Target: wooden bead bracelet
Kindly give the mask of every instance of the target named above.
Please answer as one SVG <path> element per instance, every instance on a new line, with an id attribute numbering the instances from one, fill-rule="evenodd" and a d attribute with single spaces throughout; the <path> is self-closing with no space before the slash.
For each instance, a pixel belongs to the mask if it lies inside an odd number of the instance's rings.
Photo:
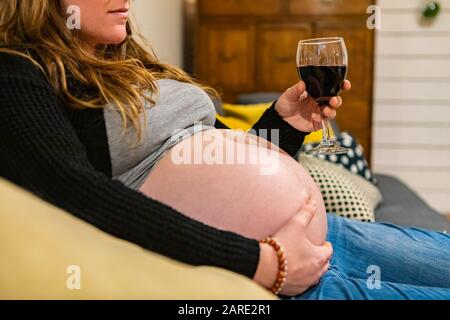
<path id="1" fill-rule="evenodd" d="M 286 255 L 284 249 L 280 244 L 276 238 L 270 236 L 265 239 L 260 241 L 260 243 L 265 244 L 269 244 L 276 252 L 278 260 L 278 267 L 279 265 L 278 271 L 277 278 L 271 290 L 274 294 L 278 295 L 282 290 L 284 286 L 286 281 L 288 268 L 287 267 L 287 262 Z"/>

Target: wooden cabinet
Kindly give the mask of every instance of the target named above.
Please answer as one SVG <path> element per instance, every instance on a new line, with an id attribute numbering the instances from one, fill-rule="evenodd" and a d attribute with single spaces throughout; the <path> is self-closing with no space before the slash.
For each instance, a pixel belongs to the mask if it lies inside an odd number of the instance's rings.
<path id="1" fill-rule="evenodd" d="M 372 99 L 374 48 L 374 31 L 367 28 L 366 23 L 368 18 L 367 7 L 372 4 L 373 0 L 199 0 L 185 0 L 185 68 L 201 80 L 219 89 L 227 102 L 234 102 L 238 94 L 253 92 L 281 92 L 299 81 L 296 68 L 296 52 L 298 41 L 303 39 L 319 37 L 341 36 L 345 39 L 349 53 L 349 69 L 348 78 L 353 84 L 352 92 L 344 94 L 344 105 L 339 113 L 337 120 L 341 128 L 354 134 L 359 140 L 370 157 L 372 118 Z"/>
<path id="2" fill-rule="evenodd" d="M 326 15 L 351 14 L 360 15 L 366 12 L 367 8 L 371 5 L 373 1 L 367 0 L 289 0 L 288 3 L 289 8 L 289 12 L 296 15 Z"/>
<path id="3" fill-rule="evenodd" d="M 200 49 L 202 53 L 202 63 L 198 65 L 198 71 L 207 82 L 213 86 L 220 87 L 225 91 L 229 90 L 234 91 L 250 91 L 255 89 L 254 78 L 255 78 L 254 49 L 254 35 L 253 28 L 243 25 L 238 25 L 230 26 L 223 24 L 206 24 L 201 27 L 201 38 L 203 39 Z"/>
<path id="4" fill-rule="evenodd" d="M 281 13 L 281 9 L 282 1 L 278 0 L 206 0 L 199 0 L 198 3 L 201 14 L 208 15 L 237 15 L 239 16 L 247 14 L 254 15 L 270 15 L 277 14 Z M 186 2 L 196 2 L 191 0 L 190 0 Z"/>
<path id="5" fill-rule="evenodd" d="M 298 82 L 298 75 L 295 67 L 296 55 L 296 50 L 294 50 L 297 46 L 299 39 L 305 39 L 310 38 L 312 34 L 312 30 L 310 24 L 285 25 L 263 24 L 257 30 L 256 57 L 257 73 L 256 84 L 259 91 L 283 91 L 287 88 L 286 85 Z"/>

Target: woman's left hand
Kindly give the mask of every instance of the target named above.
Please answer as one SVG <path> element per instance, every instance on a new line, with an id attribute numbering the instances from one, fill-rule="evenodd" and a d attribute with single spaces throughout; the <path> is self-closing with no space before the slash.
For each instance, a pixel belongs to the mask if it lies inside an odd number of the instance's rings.
<path id="1" fill-rule="evenodd" d="M 282 118 L 297 130 L 308 133 L 322 129 L 322 119 L 330 120 L 336 118 L 337 110 L 342 104 L 342 99 L 340 96 L 334 97 L 330 100 L 330 105 L 326 107 L 322 110 L 313 98 L 309 96 L 306 90 L 305 82 L 301 81 L 285 91 L 283 94 L 278 100 L 275 106 L 275 109 Z M 351 88 L 351 82 L 345 79 L 343 86 L 343 91 L 349 91 Z"/>

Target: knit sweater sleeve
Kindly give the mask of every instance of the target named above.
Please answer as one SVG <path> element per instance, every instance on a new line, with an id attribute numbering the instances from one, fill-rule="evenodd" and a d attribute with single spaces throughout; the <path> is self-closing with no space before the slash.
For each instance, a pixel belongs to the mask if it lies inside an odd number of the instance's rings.
<path id="1" fill-rule="evenodd" d="M 276 144 L 294 158 L 295 157 L 302 145 L 306 137 L 309 133 L 302 132 L 294 128 L 290 124 L 283 120 L 275 109 L 275 101 L 270 108 L 266 110 L 260 119 L 252 126 L 252 132 Z M 217 119 L 216 120 L 215 127 L 219 129 L 229 129 L 227 126 Z"/>
<path id="2" fill-rule="evenodd" d="M 0 59 L 0 151 L 0 175 L 33 192 L 48 201 L 104 231 L 158 253 L 189 264 L 218 266 L 251 277 L 255 274 L 259 256 L 259 246 L 257 241 L 245 238 L 235 234 L 215 229 L 193 220 L 169 207 L 138 192 L 132 190 L 120 183 L 95 170 L 88 160 L 85 150 L 69 120 L 65 107 L 44 78 L 33 75 L 30 69 L 35 67 L 29 62 L 17 62 L 19 58 L 10 59 L 14 63 L 5 63 L 3 55 Z M 22 66 L 27 63 L 26 71 Z"/>

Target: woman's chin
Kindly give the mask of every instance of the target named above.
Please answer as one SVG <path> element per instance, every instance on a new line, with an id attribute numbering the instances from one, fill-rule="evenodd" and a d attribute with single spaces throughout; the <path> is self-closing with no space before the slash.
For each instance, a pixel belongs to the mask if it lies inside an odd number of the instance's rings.
<path id="1" fill-rule="evenodd" d="M 99 43 L 106 44 L 119 44 L 126 40 L 127 35 L 126 30 L 124 26 L 115 26 L 108 32 L 108 36 L 103 38 Z"/>
<path id="2" fill-rule="evenodd" d="M 125 41 L 126 37 L 126 33 L 125 35 L 119 35 L 116 37 L 109 39 L 106 44 L 112 44 L 116 45 L 121 43 Z"/>

